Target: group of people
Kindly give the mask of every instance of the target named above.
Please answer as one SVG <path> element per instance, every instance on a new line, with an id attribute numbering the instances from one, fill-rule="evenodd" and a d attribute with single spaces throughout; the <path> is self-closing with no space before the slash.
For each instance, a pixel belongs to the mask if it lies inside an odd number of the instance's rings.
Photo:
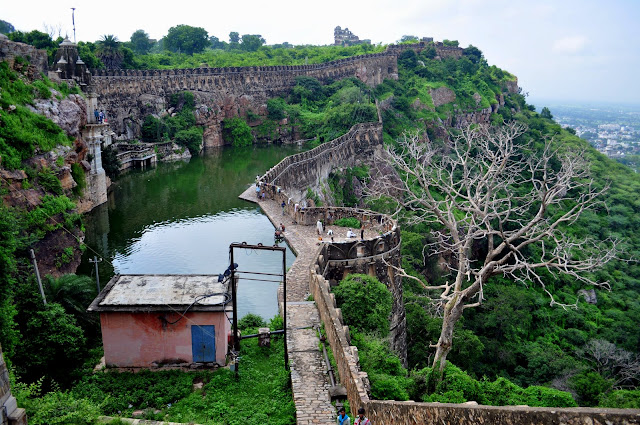
<path id="1" fill-rule="evenodd" d="M 354 422 L 354 425 L 370 425 L 371 423 L 369 419 L 365 415 L 365 411 L 363 407 L 358 408 L 358 415 Z M 350 425 L 350 417 L 346 414 L 346 410 L 343 406 L 339 411 L 337 419 L 337 425 Z"/>
<path id="2" fill-rule="evenodd" d="M 101 109 L 99 112 L 97 108 L 95 108 L 94 111 L 94 115 L 96 123 L 98 123 L 102 124 L 102 123 L 106 122 L 106 116 L 103 110 Z"/>

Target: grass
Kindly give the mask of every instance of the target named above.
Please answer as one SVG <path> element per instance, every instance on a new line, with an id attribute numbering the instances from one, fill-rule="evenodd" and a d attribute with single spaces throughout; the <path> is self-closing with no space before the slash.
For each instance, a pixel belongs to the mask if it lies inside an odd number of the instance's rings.
<path id="1" fill-rule="evenodd" d="M 266 424 L 283 425 L 295 423 L 295 408 L 290 387 L 289 373 L 284 369 L 284 351 L 282 337 L 276 337 L 271 339 L 271 348 L 259 347 L 257 337 L 242 341 L 239 368 L 239 380 L 235 380 L 235 374 L 226 368 L 215 371 L 183 372 L 177 371 L 126 373 L 104 372 L 88 376 L 71 391 L 75 397 L 88 399 L 101 407 L 102 414 L 127 417 L 135 410 L 144 410 L 144 419 L 209 425 L 220 424 L 236 425 Z M 194 382 L 201 382 L 205 385 L 200 389 L 193 389 Z"/>

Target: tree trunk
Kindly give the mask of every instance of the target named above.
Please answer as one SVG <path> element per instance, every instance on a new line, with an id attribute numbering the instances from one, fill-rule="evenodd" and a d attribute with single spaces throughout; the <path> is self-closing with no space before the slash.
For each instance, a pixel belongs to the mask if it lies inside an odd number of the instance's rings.
<path id="1" fill-rule="evenodd" d="M 451 349 L 455 324 L 462 314 L 464 307 L 466 297 L 462 294 L 456 294 L 446 303 L 441 332 L 436 348 L 436 352 L 432 367 L 434 368 L 439 367 L 440 379 L 442 378 L 447 356 Z"/>

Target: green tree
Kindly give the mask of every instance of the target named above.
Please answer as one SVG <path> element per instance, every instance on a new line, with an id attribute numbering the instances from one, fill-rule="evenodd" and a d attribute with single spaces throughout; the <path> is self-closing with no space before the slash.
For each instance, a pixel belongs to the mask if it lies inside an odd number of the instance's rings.
<path id="1" fill-rule="evenodd" d="M 345 322 L 354 327 L 360 332 L 375 332 L 383 336 L 387 335 L 389 331 L 388 327 L 392 304 L 392 296 L 386 286 L 377 279 L 368 275 L 356 274 L 350 274 L 333 289 L 338 304 L 342 310 Z"/>
<path id="2" fill-rule="evenodd" d="M 248 125 L 244 120 L 238 117 L 224 119 L 222 123 L 222 130 L 223 138 L 226 143 L 230 143 L 234 146 L 248 146 L 252 144 L 253 138 L 250 127 Z"/>
<path id="3" fill-rule="evenodd" d="M 122 68 L 124 55 L 121 46 L 121 44 L 116 36 L 112 35 L 104 35 L 97 43 L 96 53 L 107 69 L 118 69 Z"/>
<path id="4" fill-rule="evenodd" d="M 132 48 L 135 53 L 144 55 L 148 53 L 153 45 L 153 43 L 150 39 L 148 34 L 143 30 L 139 29 L 134 32 L 131 37 L 130 40 Z"/>
<path id="5" fill-rule="evenodd" d="M 78 319 L 84 321 L 91 321 L 87 314 L 86 310 L 97 294 L 97 289 L 95 284 L 91 277 L 72 274 L 67 274 L 57 278 L 49 276 L 45 277 L 43 288 L 48 302 L 57 303 L 61 305 L 68 314 L 72 314 Z"/>
<path id="6" fill-rule="evenodd" d="M 14 359 L 20 375 L 28 381 L 33 381 L 43 376 L 62 384 L 68 384 L 73 380 L 74 376 L 72 372 L 82 363 L 86 349 L 86 340 L 82 329 L 78 326 L 74 317 L 66 312 L 60 304 L 54 303 L 49 303 L 44 307 L 40 301 L 30 302 L 30 308 L 21 308 L 20 315 L 24 321 L 21 325 L 24 335 L 30 336 L 21 340 Z"/>
<path id="7" fill-rule="evenodd" d="M 161 120 L 157 118 L 152 115 L 147 115 L 142 125 L 141 130 L 141 137 L 143 141 L 148 143 L 157 142 L 161 141 L 163 136 L 164 130 L 164 126 Z"/>
<path id="8" fill-rule="evenodd" d="M 403 35 L 400 40 L 400 43 L 416 43 L 420 40 L 419 39 L 417 36 L 411 35 Z"/>
<path id="9" fill-rule="evenodd" d="M 483 58 L 483 53 L 476 47 L 470 44 L 467 48 L 463 49 L 463 56 L 466 56 L 475 64 L 479 63 Z"/>
<path id="10" fill-rule="evenodd" d="M 13 41 L 29 44 L 39 49 L 44 49 L 57 48 L 57 44 L 54 42 L 49 34 L 36 30 L 26 33 L 19 31 L 15 31 L 8 34 L 9 39 Z"/>
<path id="11" fill-rule="evenodd" d="M 268 118 L 275 121 L 279 121 L 286 117 L 284 111 L 285 107 L 285 103 L 282 98 L 276 97 L 278 98 L 272 98 L 267 101 L 267 106 Z"/>
<path id="12" fill-rule="evenodd" d="M 180 130 L 176 133 L 174 139 L 177 144 L 187 147 L 192 155 L 197 155 L 200 153 L 202 146 L 202 138 L 203 132 L 201 128 L 197 127 L 191 127 L 187 129 Z"/>
<path id="13" fill-rule="evenodd" d="M 266 41 L 261 35 L 257 34 L 258 35 L 244 34 L 241 39 L 240 48 L 245 51 L 254 52 L 258 50 Z"/>
<path id="14" fill-rule="evenodd" d="M 210 46 L 211 49 L 223 49 L 226 47 L 227 43 L 220 41 L 218 37 L 214 36 L 210 36 L 209 38 Z"/>
<path id="15" fill-rule="evenodd" d="M 178 26 L 170 28 L 166 37 L 164 38 L 165 48 L 175 52 L 185 53 L 192 56 L 195 53 L 201 53 L 210 44 L 207 31 L 200 27 L 194 27 L 187 25 L 178 25 Z"/>
<path id="16" fill-rule="evenodd" d="M 238 44 L 240 40 L 240 36 L 238 32 L 230 32 L 229 35 L 229 39 L 231 44 Z"/>
<path id="17" fill-rule="evenodd" d="M 545 106 L 545 107 L 542 108 L 540 115 L 541 118 L 552 120 L 553 118 L 553 117 L 549 108 Z"/>

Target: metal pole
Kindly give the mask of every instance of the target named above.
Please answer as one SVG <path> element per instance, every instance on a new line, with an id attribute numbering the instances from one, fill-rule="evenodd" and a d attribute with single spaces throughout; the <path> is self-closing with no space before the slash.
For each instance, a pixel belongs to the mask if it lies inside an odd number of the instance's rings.
<path id="1" fill-rule="evenodd" d="M 72 19 L 73 27 L 74 39 L 74 43 L 76 43 L 76 35 L 75 22 L 75 18 L 74 16 L 76 7 L 72 7 Z"/>
<path id="2" fill-rule="evenodd" d="M 287 344 L 287 307 L 286 309 L 287 301 L 287 294 L 286 287 L 287 289 L 286 280 L 286 250 L 283 250 L 283 311 L 283 316 L 284 338 L 284 346 L 285 368 L 287 370 L 289 370 L 288 347 Z"/>
<path id="3" fill-rule="evenodd" d="M 92 260 L 89 260 L 89 262 L 91 262 L 95 263 L 95 268 L 96 278 L 97 290 L 99 294 L 101 291 L 99 279 L 99 277 L 98 262 L 102 260 L 98 260 L 97 256 L 94 256 L 93 262 Z"/>
<path id="4" fill-rule="evenodd" d="M 234 349 L 237 357 L 240 349 L 240 339 L 238 338 L 237 315 L 238 317 L 237 304 L 237 296 L 235 274 L 235 267 L 233 267 L 234 261 L 234 256 L 233 245 L 230 248 L 230 265 L 231 271 L 230 278 L 230 282 L 232 286 L 232 297 L 233 319 L 232 321 Z M 239 379 L 239 363 L 236 357 L 235 371 L 235 375 L 236 379 Z"/>
<path id="5" fill-rule="evenodd" d="M 47 303 L 42 284 L 36 259 L 33 249 L 30 249 L 30 254 L 33 264 L 39 288 L 44 304 L 45 305 L 47 305 Z"/>

